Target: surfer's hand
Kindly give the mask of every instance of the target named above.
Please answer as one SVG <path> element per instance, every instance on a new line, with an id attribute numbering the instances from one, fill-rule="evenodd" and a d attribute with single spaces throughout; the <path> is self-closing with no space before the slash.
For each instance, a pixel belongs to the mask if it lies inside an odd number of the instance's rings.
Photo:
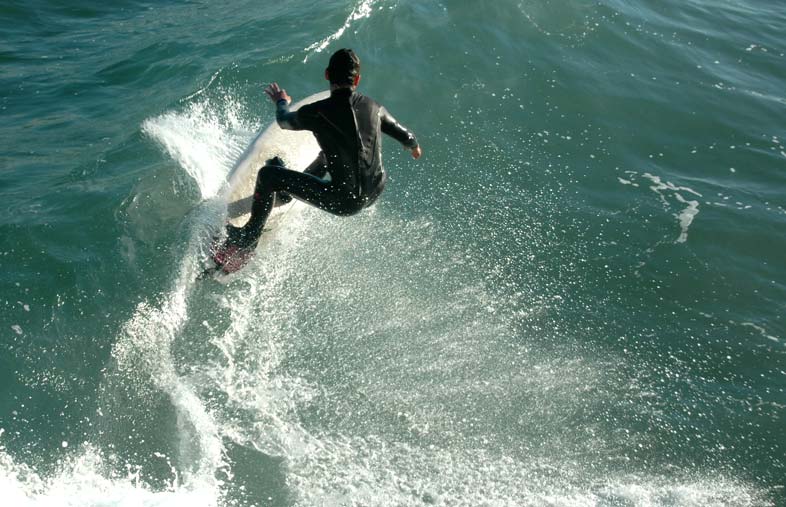
<path id="1" fill-rule="evenodd" d="M 280 88 L 278 84 L 275 82 L 266 87 L 265 92 L 270 98 L 274 104 L 281 100 L 286 100 L 287 104 L 291 103 L 291 98 L 284 89 Z"/>
<path id="2" fill-rule="evenodd" d="M 415 159 L 419 159 L 420 158 L 422 154 L 422 150 L 420 146 L 419 145 L 410 150 L 413 158 Z"/>

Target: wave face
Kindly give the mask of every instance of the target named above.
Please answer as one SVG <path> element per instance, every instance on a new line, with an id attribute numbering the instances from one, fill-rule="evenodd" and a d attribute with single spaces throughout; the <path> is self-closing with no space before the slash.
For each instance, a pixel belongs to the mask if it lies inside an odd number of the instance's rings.
<path id="1" fill-rule="evenodd" d="M 750 1 L 708 6 L 700 2 L 547 2 L 503 0 L 491 3 L 348 0 L 321 2 L 204 4 L 130 1 L 107 8 L 84 4 L 11 2 L 0 9 L 5 45 L 0 50 L 0 139 L 4 139 L 0 180 L 0 494 L 10 506 L 130 506 L 533 505 L 762 506 L 784 504 L 786 387 L 785 283 L 784 123 L 776 112 L 786 104 L 782 9 Z M 388 138 L 383 149 L 390 181 L 379 203 L 358 216 L 340 219 L 301 205 L 282 218 L 245 271 L 220 283 L 196 280 L 208 239 L 225 220 L 221 197 L 230 169 L 257 132 L 274 120 L 262 86 L 276 80 L 297 100 L 327 87 L 322 74 L 329 54 L 341 47 L 353 47 L 363 60 L 361 91 L 377 99 L 418 135 L 425 156 L 415 163 Z"/>

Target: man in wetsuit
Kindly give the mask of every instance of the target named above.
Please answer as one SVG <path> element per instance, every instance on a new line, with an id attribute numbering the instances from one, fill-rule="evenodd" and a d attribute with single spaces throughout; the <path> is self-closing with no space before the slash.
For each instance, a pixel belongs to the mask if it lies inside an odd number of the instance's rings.
<path id="1" fill-rule="evenodd" d="M 277 106 L 276 118 L 280 128 L 294 130 L 308 130 L 313 132 L 321 149 L 319 156 L 303 173 L 286 169 L 282 160 L 275 156 L 258 173 L 253 199 L 251 217 L 243 227 L 227 226 L 227 239 L 222 250 L 254 250 L 277 197 L 285 202 L 293 197 L 336 215 L 346 216 L 355 214 L 374 203 L 384 188 L 386 178 L 381 155 L 382 133 L 389 135 L 401 143 L 417 160 L 423 153 L 414 135 L 394 119 L 383 106 L 355 91 L 360 79 L 360 60 L 351 49 L 341 49 L 331 56 L 324 78 L 330 81 L 331 94 L 329 98 L 303 106 L 293 113 L 288 110 L 292 98 L 274 82 L 264 91 Z M 224 257 L 217 255 L 213 258 L 220 266 Z M 329 172 L 330 179 L 324 179 Z"/>

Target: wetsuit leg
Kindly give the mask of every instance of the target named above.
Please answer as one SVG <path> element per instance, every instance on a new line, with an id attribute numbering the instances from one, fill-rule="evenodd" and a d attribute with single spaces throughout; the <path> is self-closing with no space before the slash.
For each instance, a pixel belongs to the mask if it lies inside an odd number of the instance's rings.
<path id="1" fill-rule="evenodd" d="M 356 199 L 350 193 L 334 187 L 331 183 L 312 175 L 286 169 L 277 165 L 265 165 L 258 173 L 253 200 L 250 220 L 239 231 L 240 243 L 253 244 L 258 240 L 273 207 L 276 192 L 285 192 L 296 198 L 321 209 L 337 215 L 351 215 L 361 210 L 364 206 L 364 202 Z"/>
<path id="2" fill-rule="evenodd" d="M 327 166 L 325 156 L 322 151 L 318 156 L 303 172 L 305 174 L 309 174 L 317 177 L 323 179 L 327 173 Z M 286 192 L 282 191 L 276 194 L 275 206 L 286 204 L 292 201 L 292 196 Z"/>
<path id="3" fill-rule="evenodd" d="M 275 166 L 265 166 L 259 171 L 254 192 L 250 219 L 244 227 L 243 235 L 250 240 L 256 241 L 259 237 L 273 207 L 276 192 L 285 192 L 291 196 L 296 196 L 304 200 L 318 202 L 319 196 L 327 191 L 328 184 L 317 177 Z"/>

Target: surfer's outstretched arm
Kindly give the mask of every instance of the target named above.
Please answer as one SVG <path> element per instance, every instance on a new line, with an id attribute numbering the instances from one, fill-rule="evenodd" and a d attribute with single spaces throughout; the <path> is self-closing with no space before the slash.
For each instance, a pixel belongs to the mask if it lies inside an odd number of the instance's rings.
<path id="1" fill-rule="evenodd" d="M 402 125 L 383 107 L 380 109 L 381 121 L 381 126 L 382 132 L 394 138 L 412 153 L 413 158 L 417 159 L 421 157 L 422 151 L 415 136 L 412 132 Z"/>
<path id="2" fill-rule="evenodd" d="M 277 102 L 276 109 L 276 119 L 278 124 L 282 129 L 291 130 L 304 130 L 305 128 L 299 118 L 297 111 L 291 112 L 289 110 L 289 103 L 282 99 Z"/>

